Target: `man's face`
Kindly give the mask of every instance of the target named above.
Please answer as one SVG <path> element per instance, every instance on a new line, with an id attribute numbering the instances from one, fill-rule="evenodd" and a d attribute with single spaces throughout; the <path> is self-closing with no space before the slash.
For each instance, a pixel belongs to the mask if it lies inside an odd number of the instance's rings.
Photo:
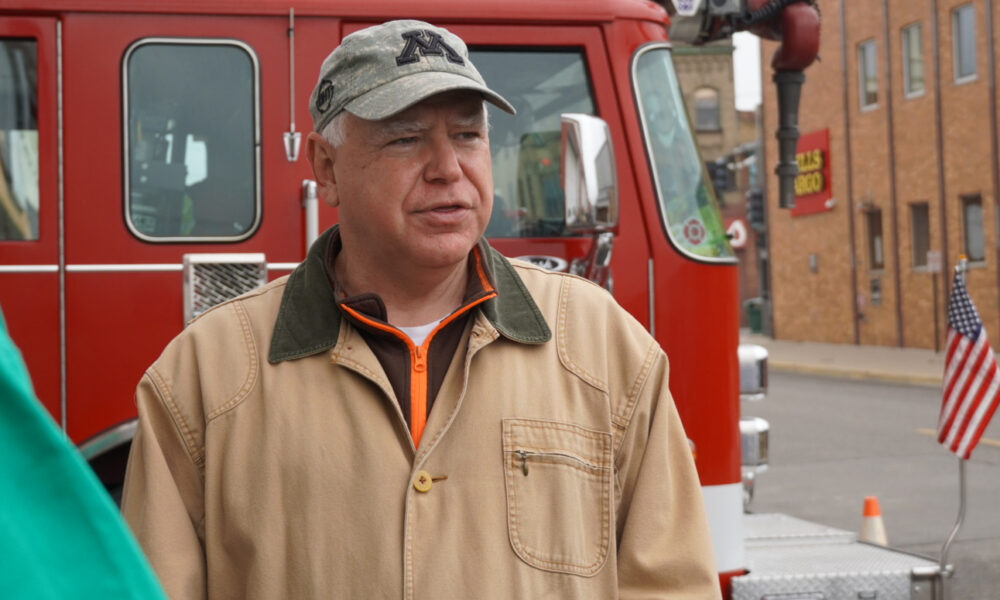
<path id="1" fill-rule="evenodd" d="M 493 187 L 487 126 L 482 98 L 477 93 L 451 92 L 434 96 L 400 113 L 382 121 L 367 121 L 347 114 L 344 130 L 344 141 L 334 152 L 333 171 L 335 183 L 327 200 L 338 207 L 345 250 L 366 252 L 369 263 L 396 269 L 403 265 L 421 268 L 437 268 L 453 266 L 463 261 L 484 232 L 491 212 Z"/>

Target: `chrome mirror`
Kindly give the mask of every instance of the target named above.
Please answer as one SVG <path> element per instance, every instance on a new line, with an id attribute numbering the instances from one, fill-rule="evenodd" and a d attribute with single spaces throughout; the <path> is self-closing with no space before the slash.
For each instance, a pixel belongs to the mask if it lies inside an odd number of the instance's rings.
<path id="1" fill-rule="evenodd" d="M 561 174 L 565 200 L 564 212 L 567 229 L 575 233 L 594 233 L 614 228 L 618 221 L 618 190 L 615 165 L 609 127 L 604 120 L 590 115 L 574 113 L 561 114 Z"/>

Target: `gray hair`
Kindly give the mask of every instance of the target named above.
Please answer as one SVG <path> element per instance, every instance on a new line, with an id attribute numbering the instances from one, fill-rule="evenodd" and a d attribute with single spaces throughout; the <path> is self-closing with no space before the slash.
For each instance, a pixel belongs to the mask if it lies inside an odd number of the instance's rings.
<path id="1" fill-rule="evenodd" d="M 321 136 L 335 149 L 339 147 L 345 140 L 346 132 L 345 121 L 346 111 L 342 111 L 335 115 L 332 119 L 324 128 L 321 132 Z"/>
<path id="2" fill-rule="evenodd" d="M 342 145 L 346 138 L 346 117 L 348 111 L 344 110 L 335 115 L 332 119 L 323 129 L 319 134 L 335 149 Z M 483 110 L 483 116 L 486 126 L 488 132 L 491 128 L 491 125 L 485 99 L 482 104 Z"/>

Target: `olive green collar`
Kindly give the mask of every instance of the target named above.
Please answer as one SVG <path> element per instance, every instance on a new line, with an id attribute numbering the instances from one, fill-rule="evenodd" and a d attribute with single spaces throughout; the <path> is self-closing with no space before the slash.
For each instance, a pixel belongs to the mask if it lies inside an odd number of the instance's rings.
<path id="1" fill-rule="evenodd" d="M 268 360 L 273 363 L 309 356 L 335 347 L 343 315 L 337 305 L 324 266 L 329 240 L 336 232 L 338 226 L 332 226 L 313 243 L 305 260 L 294 269 L 287 281 L 276 320 Z M 492 275 L 498 296 L 480 305 L 480 310 L 501 335 L 513 341 L 528 344 L 544 343 L 551 339 L 551 333 L 539 309 L 511 264 L 483 239 L 479 246 L 488 270 Z"/>

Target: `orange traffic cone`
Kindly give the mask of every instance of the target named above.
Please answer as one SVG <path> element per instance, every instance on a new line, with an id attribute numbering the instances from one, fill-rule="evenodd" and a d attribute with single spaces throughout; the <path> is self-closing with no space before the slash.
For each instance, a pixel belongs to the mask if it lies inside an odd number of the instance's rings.
<path id="1" fill-rule="evenodd" d="M 863 519 L 861 527 L 859 539 L 862 541 L 884 546 L 888 545 L 885 528 L 882 518 L 878 500 L 876 496 L 867 496 L 864 500 Z"/>

